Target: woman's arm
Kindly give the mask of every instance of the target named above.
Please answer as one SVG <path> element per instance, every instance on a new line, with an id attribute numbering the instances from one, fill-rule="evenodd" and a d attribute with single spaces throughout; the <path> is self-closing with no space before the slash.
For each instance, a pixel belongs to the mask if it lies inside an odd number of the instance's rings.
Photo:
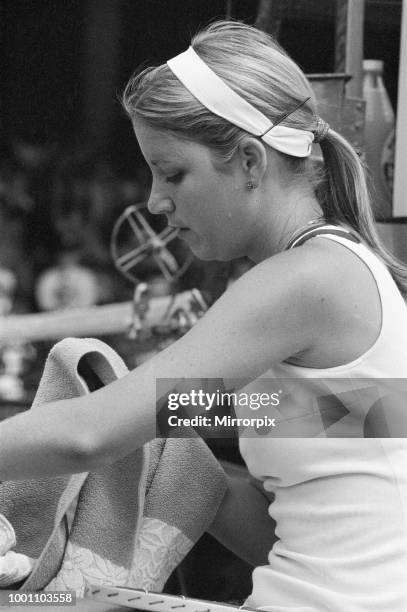
<path id="1" fill-rule="evenodd" d="M 156 436 L 156 379 L 179 379 L 220 378 L 245 379 L 257 377 L 271 366 L 310 346 L 319 333 L 322 319 L 320 293 L 314 282 L 316 261 L 303 253 L 292 251 L 277 255 L 252 269 L 232 285 L 193 328 L 175 343 L 121 379 L 86 396 L 45 405 L 12 418 L 0 424 L 0 480 L 19 479 L 95 469 L 123 457 Z M 173 387 L 169 381 L 168 392 Z"/>

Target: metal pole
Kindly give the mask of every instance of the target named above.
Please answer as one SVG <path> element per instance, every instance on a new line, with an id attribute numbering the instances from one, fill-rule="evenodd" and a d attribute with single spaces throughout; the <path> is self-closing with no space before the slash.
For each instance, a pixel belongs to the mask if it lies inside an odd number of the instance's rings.
<path id="1" fill-rule="evenodd" d="M 365 0 L 337 0 L 336 23 L 335 62 L 335 72 L 344 72 L 353 76 L 346 87 L 347 97 L 362 97 L 362 80 L 363 76 L 362 71 L 364 27 L 364 14 Z"/>
<path id="2" fill-rule="evenodd" d="M 393 217 L 407 217 L 407 174 L 406 170 L 407 150 L 407 114 L 405 109 L 407 108 L 407 0 L 403 0 L 402 9 L 401 37 L 399 63 L 398 99 L 396 129 L 395 162 L 395 170 L 393 200 Z"/>
<path id="3" fill-rule="evenodd" d="M 273 0 L 259 0 L 258 11 L 255 25 L 259 29 L 271 34 L 273 30 Z"/>
<path id="4" fill-rule="evenodd" d="M 337 0 L 336 3 L 335 26 L 335 72 L 340 73 L 346 73 L 347 34 L 348 12 L 348 0 Z"/>
<path id="5" fill-rule="evenodd" d="M 232 17 L 232 0 L 226 0 L 226 18 L 229 19 Z"/>

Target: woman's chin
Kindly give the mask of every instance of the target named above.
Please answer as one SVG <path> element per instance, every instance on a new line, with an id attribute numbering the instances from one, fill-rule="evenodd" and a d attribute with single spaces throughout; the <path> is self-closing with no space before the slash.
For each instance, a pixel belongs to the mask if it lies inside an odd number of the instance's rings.
<path id="1" fill-rule="evenodd" d="M 225 262 L 230 261 L 234 258 L 228 256 L 224 252 L 209 248 L 204 248 L 201 244 L 200 246 L 190 245 L 190 248 L 193 254 L 199 259 L 203 261 L 212 261 Z"/>
<path id="2" fill-rule="evenodd" d="M 200 237 L 191 230 L 181 230 L 179 237 L 183 239 L 188 245 L 194 256 L 203 261 L 230 261 L 234 258 L 226 253 L 224 249 L 215 247 L 215 245 L 209 243 Z"/>
<path id="3" fill-rule="evenodd" d="M 207 245 L 198 240 L 188 242 L 188 246 L 194 255 L 201 260 L 206 261 L 217 260 L 218 258 L 216 253 L 213 248 L 211 248 Z"/>

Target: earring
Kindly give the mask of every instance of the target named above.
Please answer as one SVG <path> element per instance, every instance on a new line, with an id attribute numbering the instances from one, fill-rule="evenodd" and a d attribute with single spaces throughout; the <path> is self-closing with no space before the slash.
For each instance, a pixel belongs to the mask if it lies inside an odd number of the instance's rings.
<path id="1" fill-rule="evenodd" d="M 248 181 L 246 184 L 246 186 L 248 190 L 252 190 L 255 189 L 256 185 L 251 181 Z"/>

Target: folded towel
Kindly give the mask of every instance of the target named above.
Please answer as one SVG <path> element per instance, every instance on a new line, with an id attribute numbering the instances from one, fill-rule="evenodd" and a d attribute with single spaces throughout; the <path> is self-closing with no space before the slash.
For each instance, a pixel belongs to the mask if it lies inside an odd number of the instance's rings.
<path id="1" fill-rule="evenodd" d="M 213 520 L 226 489 L 226 481 L 223 470 L 203 441 L 197 437 L 192 438 L 156 439 L 121 460 L 96 472 L 14 483 L 7 482 L 0 485 L 0 510 L 13 525 L 17 540 L 16 551 L 36 559 L 32 572 L 21 588 L 25 590 L 75 590 L 78 596 L 84 595 L 85 581 L 161 591 L 170 574 Z M 102 384 L 107 384 L 128 372 L 126 366 L 116 353 L 103 342 L 93 339 L 67 339 L 55 345 L 49 355 L 32 409 L 41 404 L 82 395 Z"/>

